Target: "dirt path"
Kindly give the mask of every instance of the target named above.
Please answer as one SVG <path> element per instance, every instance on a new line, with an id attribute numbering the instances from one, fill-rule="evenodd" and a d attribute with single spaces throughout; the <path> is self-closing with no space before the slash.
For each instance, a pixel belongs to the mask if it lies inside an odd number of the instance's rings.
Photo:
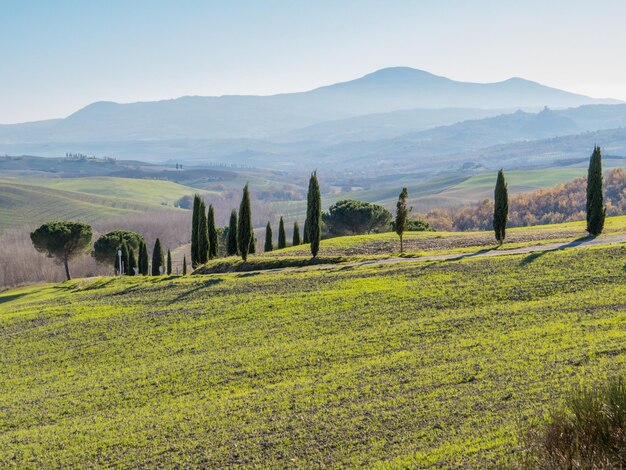
<path id="1" fill-rule="evenodd" d="M 626 242 L 626 233 L 598 238 L 588 237 L 581 238 L 568 242 L 539 245 L 508 249 L 494 249 L 486 248 L 470 253 L 463 253 L 432 255 L 405 258 L 397 257 L 382 259 L 348 263 L 330 264 L 324 264 L 292 268 L 282 268 L 250 271 L 239 273 L 241 276 L 272 272 L 315 270 L 323 270 L 352 267 L 393 264 L 397 263 L 427 261 L 448 260 L 456 260 L 466 258 L 502 256 L 521 254 L 528 254 L 571 249 L 577 249 L 598 246 L 608 245 Z"/>

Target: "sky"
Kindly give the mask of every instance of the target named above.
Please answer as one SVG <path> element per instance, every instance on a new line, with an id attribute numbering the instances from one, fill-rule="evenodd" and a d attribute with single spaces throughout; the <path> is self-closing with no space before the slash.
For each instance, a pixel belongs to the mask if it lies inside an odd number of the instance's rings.
<path id="1" fill-rule="evenodd" d="M 517 76 L 559 88 L 596 97 L 610 97 L 626 100 L 626 63 L 624 59 L 626 4 L 623 0 L 414 0 L 260 0 L 254 1 L 232 0 L 0 0 L 0 123 L 12 123 L 64 117 L 95 101 L 135 102 L 174 98 L 187 95 L 260 94 L 301 91 L 358 77 L 387 66 L 410 66 L 460 81 L 493 82 Z"/>

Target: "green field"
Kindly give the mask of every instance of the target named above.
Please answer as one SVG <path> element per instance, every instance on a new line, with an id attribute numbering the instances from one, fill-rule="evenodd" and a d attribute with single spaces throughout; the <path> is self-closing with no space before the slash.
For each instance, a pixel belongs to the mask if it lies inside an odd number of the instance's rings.
<path id="1" fill-rule="evenodd" d="M 17 228 L 27 225 L 32 226 L 52 220 L 73 220 L 91 223 L 105 219 L 132 213 L 145 212 L 149 210 L 161 209 L 161 207 L 123 199 L 91 195 L 27 184 L 11 180 L 0 180 L 0 231 L 10 228 Z"/>
<path id="2" fill-rule="evenodd" d="M 185 195 L 192 195 L 197 192 L 207 193 L 206 192 L 166 180 L 107 177 L 86 177 L 82 178 L 36 178 L 20 179 L 19 182 L 31 185 L 108 197 L 121 198 L 138 203 L 157 206 L 173 206 L 176 201 Z"/>
<path id="3" fill-rule="evenodd" d="M 155 278 L 93 279 L 21 288 L 0 293 L 0 391 L 0 465 L 20 467 L 253 467 L 487 468 L 512 462 L 519 455 L 518 432 L 561 400 L 573 384 L 595 382 L 625 369 L 626 313 L 622 299 L 626 296 L 626 247 L 616 246 L 489 258 L 337 268 L 332 270 Z"/>

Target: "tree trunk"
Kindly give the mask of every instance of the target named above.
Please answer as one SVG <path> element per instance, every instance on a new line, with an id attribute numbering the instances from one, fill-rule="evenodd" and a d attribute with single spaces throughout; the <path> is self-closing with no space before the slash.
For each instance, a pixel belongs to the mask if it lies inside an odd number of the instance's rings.
<path id="1" fill-rule="evenodd" d="M 403 238 L 401 234 L 400 239 L 400 251 L 402 255 L 403 252 Z"/>
<path id="2" fill-rule="evenodd" d="M 69 269 L 68 258 L 64 258 L 64 264 L 67 280 L 71 280 L 70 270 Z"/>

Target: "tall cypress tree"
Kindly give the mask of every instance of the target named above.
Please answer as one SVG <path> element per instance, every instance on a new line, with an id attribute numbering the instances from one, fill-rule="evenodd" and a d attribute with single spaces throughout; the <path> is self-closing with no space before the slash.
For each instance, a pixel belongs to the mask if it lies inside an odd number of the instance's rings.
<path id="1" fill-rule="evenodd" d="M 128 264 L 127 275 L 132 276 L 136 275 L 135 274 L 135 270 L 137 267 L 137 261 L 133 247 L 129 247 L 128 252 Z"/>
<path id="2" fill-rule="evenodd" d="M 211 203 L 208 210 L 208 217 L 207 222 L 208 228 L 209 250 L 209 259 L 213 259 L 218 257 L 218 236 L 216 227 L 215 222 L 215 217 L 214 208 Z"/>
<path id="3" fill-rule="evenodd" d="M 141 255 L 141 263 L 139 266 L 140 273 L 143 275 L 148 275 L 149 273 L 149 257 L 146 243 L 142 243 L 142 245 L 140 249 L 142 254 Z"/>
<path id="4" fill-rule="evenodd" d="M 253 233 L 251 207 L 248 184 L 246 184 L 243 190 L 243 195 L 239 210 L 238 231 L 237 240 L 238 238 L 239 251 L 244 261 L 246 261 L 252 244 L 254 235 Z"/>
<path id="5" fill-rule="evenodd" d="M 199 265 L 207 263 L 209 255 L 209 248 L 210 250 L 209 240 L 206 207 L 204 202 L 201 202 L 199 207 L 198 228 L 198 239 L 197 258 L 197 262 Z"/>
<path id="6" fill-rule="evenodd" d="M 143 247 L 144 243 L 140 242 L 139 244 L 137 256 L 137 262 L 138 274 L 143 274 L 142 272 L 143 258 Z"/>
<path id="7" fill-rule="evenodd" d="M 496 239 L 501 246 L 504 241 L 506 234 L 506 227 L 508 215 L 508 194 L 507 185 L 502 168 L 498 173 L 494 194 L 494 209 L 493 226 Z"/>
<path id="8" fill-rule="evenodd" d="M 286 248 L 286 236 L 283 218 L 281 215 L 279 223 L 278 240 L 278 249 L 281 249 Z"/>
<path id="9" fill-rule="evenodd" d="M 404 186 L 398 198 L 396 209 L 395 230 L 398 235 L 400 239 L 400 252 L 403 253 L 403 235 L 406 229 L 408 217 L 409 208 L 407 207 L 408 189 Z"/>
<path id="10" fill-rule="evenodd" d="M 249 254 L 255 254 L 256 252 L 256 247 L 257 239 L 253 231 L 252 230 L 251 236 L 251 240 L 249 250 Z"/>
<path id="11" fill-rule="evenodd" d="M 163 274 L 164 260 L 163 252 L 159 238 L 157 238 L 154 245 L 152 257 L 152 276 L 159 276 Z"/>
<path id="12" fill-rule="evenodd" d="M 199 231 L 200 207 L 202 201 L 201 197 L 197 194 L 194 195 L 193 210 L 192 220 L 191 237 L 191 262 L 194 269 L 198 264 L 198 239 Z"/>
<path id="13" fill-rule="evenodd" d="M 273 246 L 272 235 L 273 237 L 271 226 L 269 220 L 266 227 L 265 238 L 264 252 L 269 252 L 273 251 Z"/>
<path id="14" fill-rule="evenodd" d="M 321 194 L 318 181 L 315 170 L 311 175 L 309 183 L 307 199 L 307 217 L 305 231 L 306 229 L 306 235 L 311 245 L 311 252 L 314 258 L 318 254 L 321 237 Z"/>
<path id="15" fill-rule="evenodd" d="M 184 255 L 183 259 L 182 270 L 182 274 L 185 275 L 187 274 L 187 264 L 186 255 Z"/>
<path id="16" fill-rule="evenodd" d="M 172 262 L 171 253 L 169 249 L 168 248 L 167 254 L 167 258 L 166 271 L 167 275 L 171 275 L 172 273 Z"/>
<path id="17" fill-rule="evenodd" d="M 301 241 L 300 237 L 300 233 L 299 226 L 297 221 L 294 222 L 293 232 L 293 236 L 292 245 L 295 246 L 300 245 Z"/>
<path id="18" fill-rule="evenodd" d="M 586 212 L 587 230 L 590 235 L 596 236 L 602 233 L 606 214 L 606 208 L 604 204 L 603 191 L 602 163 L 601 162 L 601 147 L 595 146 L 589 163 L 586 194 Z"/>
<path id="19" fill-rule="evenodd" d="M 233 256 L 238 254 L 237 235 L 238 226 L 237 221 L 237 210 L 233 209 L 230 216 L 228 231 L 227 248 L 227 256 Z"/>

